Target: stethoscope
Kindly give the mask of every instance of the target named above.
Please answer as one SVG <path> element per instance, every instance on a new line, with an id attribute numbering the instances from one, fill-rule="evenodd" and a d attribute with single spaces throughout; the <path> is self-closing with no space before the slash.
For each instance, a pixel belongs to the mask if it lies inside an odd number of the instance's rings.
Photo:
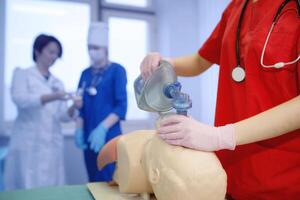
<path id="1" fill-rule="evenodd" d="M 97 94 L 98 92 L 96 86 L 97 88 L 98 83 L 99 85 L 100 83 L 101 82 L 103 78 L 103 74 L 101 73 L 99 74 L 95 74 L 93 77 L 90 85 L 87 89 L 88 94 L 92 96 L 98 95 Z"/>
<path id="2" fill-rule="evenodd" d="M 91 85 L 87 87 L 87 83 L 85 81 L 81 84 L 83 85 L 79 88 L 78 89 L 76 93 L 78 95 L 83 96 L 84 92 L 88 92 L 86 93 L 90 95 L 90 96 L 94 96 L 97 95 L 98 92 L 96 86 L 99 84 L 96 84 L 92 83 Z"/>
<path id="3" fill-rule="evenodd" d="M 241 82 L 245 79 L 246 75 L 244 67 L 241 66 L 240 61 L 240 46 L 239 48 L 240 40 L 240 34 L 242 22 L 245 12 L 249 0 L 246 0 L 243 6 L 241 14 L 239 19 L 237 31 L 236 36 L 236 57 L 237 65 L 232 71 L 232 79 L 237 82 Z M 290 65 L 295 63 L 299 61 L 300 59 L 300 53 L 296 59 L 288 62 L 279 62 L 272 65 L 265 65 L 263 61 L 264 60 L 264 56 L 267 44 L 269 40 L 271 33 L 273 30 L 279 16 L 283 9 L 290 0 L 285 0 L 280 6 L 275 15 L 273 19 L 271 27 L 266 38 L 266 40 L 263 47 L 260 62 L 261 66 L 265 68 L 281 68 L 287 65 Z M 300 0 L 297 0 L 298 15 L 300 16 Z"/>
<path id="4" fill-rule="evenodd" d="M 108 67 L 107 65 L 106 67 L 102 69 L 98 72 L 92 75 L 92 79 L 90 84 L 91 85 L 87 86 L 87 82 L 84 81 L 82 84 L 82 86 L 78 89 L 77 93 L 80 93 L 82 96 L 84 92 L 87 92 L 90 96 L 94 96 L 98 94 L 97 86 L 102 82 L 103 78 L 105 72 Z"/>

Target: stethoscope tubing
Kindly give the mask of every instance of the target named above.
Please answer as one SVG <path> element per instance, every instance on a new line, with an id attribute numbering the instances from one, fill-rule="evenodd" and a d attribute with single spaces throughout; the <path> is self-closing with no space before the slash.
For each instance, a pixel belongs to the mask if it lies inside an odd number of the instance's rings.
<path id="1" fill-rule="evenodd" d="M 287 4 L 290 0 L 285 0 L 280 6 L 277 11 L 272 21 L 272 24 L 263 47 L 261 57 L 261 65 L 266 68 L 273 68 L 271 67 L 279 68 L 283 67 L 283 66 L 292 64 L 296 62 L 300 59 L 300 55 L 298 55 L 298 56 L 295 60 L 287 62 L 279 62 L 273 65 L 269 65 L 269 66 L 263 64 L 263 60 L 266 47 L 270 36 L 272 31 L 278 20 L 278 18 L 283 9 Z M 250 0 L 245 0 L 245 2 L 243 6 L 239 20 L 238 25 L 236 36 L 236 57 L 237 67 L 240 67 L 244 69 L 240 62 L 240 37 L 241 27 L 243 19 L 247 5 L 249 1 Z M 297 0 L 298 13 L 300 17 L 300 0 Z"/>

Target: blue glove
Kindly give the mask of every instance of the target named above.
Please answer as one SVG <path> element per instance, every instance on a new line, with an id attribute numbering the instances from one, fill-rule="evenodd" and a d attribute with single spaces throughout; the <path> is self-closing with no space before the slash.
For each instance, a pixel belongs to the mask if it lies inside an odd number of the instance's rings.
<path id="1" fill-rule="evenodd" d="M 83 149 L 83 150 L 87 148 L 87 146 L 84 141 L 84 133 L 82 128 L 76 128 L 75 133 L 75 143 L 78 148 Z"/>
<path id="2" fill-rule="evenodd" d="M 88 142 L 90 143 L 90 149 L 94 151 L 96 153 L 100 152 L 99 151 L 105 143 L 106 134 L 108 130 L 108 129 L 104 127 L 102 123 L 100 123 L 91 133 L 88 138 Z"/>

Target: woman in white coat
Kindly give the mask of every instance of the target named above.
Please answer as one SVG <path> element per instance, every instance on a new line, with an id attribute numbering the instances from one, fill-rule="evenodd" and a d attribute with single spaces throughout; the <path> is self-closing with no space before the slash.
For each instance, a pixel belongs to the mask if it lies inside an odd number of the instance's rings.
<path id="1" fill-rule="evenodd" d="M 55 63 L 56 59 L 62 56 L 62 47 L 59 41 L 55 37 L 41 34 L 36 38 L 33 47 L 33 59 L 37 65 L 27 69 L 16 69 L 13 78 L 11 92 L 12 98 L 18 109 L 18 115 L 13 125 L 9 151 L 6 163 L 5 183 L 8 190 L 13 189 L 26 189 L 44 186 L 57 185 L 64 184 L 64 165 L 63 142 L 63 137 L 61 130 L 60 122 L 72 120 L 76 109 L 81 107 L 81 100 L 74 100 L 73 105 L 68 108 L 66 103 L 67 97 L 62 82 L 50 73 L 49 68 Z"/>

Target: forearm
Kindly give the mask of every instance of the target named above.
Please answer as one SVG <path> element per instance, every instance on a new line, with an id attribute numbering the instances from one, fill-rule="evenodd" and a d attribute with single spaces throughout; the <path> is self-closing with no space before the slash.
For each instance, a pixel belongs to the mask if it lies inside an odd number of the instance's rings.
<path id="1" fill-rule="evenodd" d="M 236 140 L 237 145 L 247 144 L 272 138 L 276 137 L 295 130 L 300 128 L 300 97 L 298 96 L 286 102 L 266 111 L 252 117 L 236 123 L 234 124 L 235 128 Z"/>
<path id="2" fill-rule="evenodd" d="M 213 64 L 208 61 L 204 59 L 204 58 L 197 54 L 193 54 L 193 55 L 184 56 L 182 57 L 170 58 L 168 59 L 174 67 L 174 69 L 177 75 L 182 76 L 195 76 L 200 74 L 209 68 L 209 67 Z"/>
<path id="3" fill-rule="evenodd" d="M 26 108 L 39 106 L 44 105 L 47 103 L 54 101 L 58 99 L 58 96 L 55 94 L 50 94 L 39 96 L 40 95 L 29 94 L 22 92 L 23 93 L 14 91 L 12 94 L 13 101 L 20 107 L 22 108 Z"/>
<path id="4" fill-rule="evenodd" d="M 114 113 L 112 113 L 108 115 L 102 122 L 105 127 L 105 128 L 109 129 L 110 128 L 116 123 L 119 121 L 119 116 Z"/>
<path id="5" fill-rule="evenodd" d="M 54 93 L 50 94 L 46 94 L 41 96 L 41 101 L 43 105 L 50 102 L 57 100 L 58 100 L 61 95 L 57 93 Z"/>

